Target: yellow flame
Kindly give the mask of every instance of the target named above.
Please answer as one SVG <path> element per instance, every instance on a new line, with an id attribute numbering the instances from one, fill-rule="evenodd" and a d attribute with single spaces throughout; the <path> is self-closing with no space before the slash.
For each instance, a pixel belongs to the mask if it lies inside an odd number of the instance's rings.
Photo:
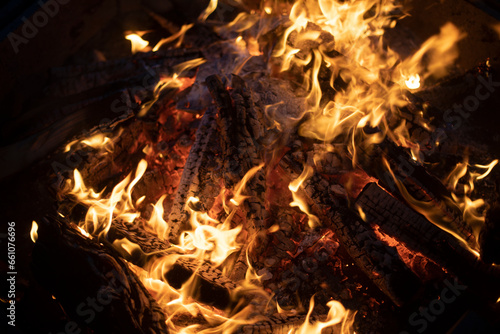
<path id="1" fill-rule="evenodd" d="M 109 198 L 101 198 L 103 192 L 97 193 L 92 189 L 87 189 L 80 173 L 75 168 L 74 173 L 74 185 L 69 194 L 73 195 L 82 203 L 89 207 L 85 219 L 85 223 L 81 227 L 88 232 L 95 232 L 99 231 L 103 236 L 107 235 L 113 219 L 119 219 L 129 223 L 133 222 L 139 215 L 136 211 L 135 207 L 132 201 L 132 189 L 142 176 L 147 168 L 147 164 L 145 160 L 141 160 L 136 171 L 135 178 L 131 181 L 131 173 L 113 189 Z"/>
<path id="2" fill-rule="evenodd" d="M 176 48 L 180 47 L 183 41 L 184 37 L 186 33 L 194 24 L 186 24 L 188 25 L 183 25 L 180 30 L 176 33 L 166 38 L 160 40 L 153 48 L 154 52 L 158 51 L 161 46 L 168 43 L 178 40 L 176 44 L 175 45 Z"/>
<path id="3" fill-rule="evenodd" d="M 291 207 L 297 207 L 304 213 L 308 216 L 308 223 L 309 227 L 313 228 L 319 226 L 320 223 L 318 217 L 311 213 L 309 207 L 303 197 L 298 194 L 298 190 L 302 185 L 304 181 L 305 181 L 315 173 L 312 167 L 305 164 L 303 171 L 299 177 L 291 182 L 290 182 L 289 186 L 289 190 L 292 192 L 293 200 L 290 204 Z"/>
<path id="4" fill-rule="evenodd" d="M 304 322 L 300 327 L 289 331 L 290 334 L 299 334 L 322 333 L 322 330 L 326 328 L 341 324 L 340 333 L 350 333 L 351 331 L 355 313 L 351 313 L 345 309 L 343 305 L 339 301 L 332 300 L 327 303 L 329 310 L 326 321 L 317 321 L 313 323 L 310 322 L 310 318 L 314 307 L 314 296 L 312 296 L 310 300 L 310 306 Z"/>
<path id="5" fill-rule="evenodd" d="M 481 227 L 484 222 L 484 215 L 478 215 L 477 210 L 480 206 L 484 205 L 484 201 L 481 199 L 473 201 L 466 195 L 460 198 L 452 192 L 452 199 L 446 199 L 450 204 L 455 205 L 462 210 L 464 221 L 470 226 L 476 238 L 474 244 L 469 244 L 463 234 L 454 223 L 451 218 L 447 216 L 443 216 L 443 210 L 447 210 L 445 202 L 439 203 L 420 201 L 411 196 L 401 181 L 396 178 L 387 161 L 383 159 L 384 164 L 390 174 L 402 196 L 410 206 L 425 217 L 432 223 L 438 227 L 452 235 L 474 254 L 479 255 L 478 251 L 479 247 L 477 243 L 477 238 Z M 463 174 L 462 168 L 457 168 L 451 173 L 457 176 L 448 178 L 451 184 L 456 184 L 456 178 Z M 458 174 L 455 170 L 459 170 Z"/>
<path id="6" fill-rule="evenodd" d="M 482 165 L 476 164 L 475 167 L 484 169 L 488 169 L 485 172 L 477 177 L 476 180 L 479 180 L 484 178 L 489 175 L 489 174 L 492 170 L 498 163 L 498 159 L 494 159 L 490 164 L 486 165 Z"/>
<path id="7" fill-rule="evenodd" d="M 405 82 L 406 86 L 410 89 L 416 89 L 420 88 L 420 76 L 417 74 L 413 75 L 410 75 L 406 81 L 405 79 Z"/>
<path id="8" fill-rule="evenodd" d="M 207 8 L 200 14 L 199 19 L 202 22 L 206 21 L 206 20 L 216 9 L 218 4 L 218 0 L 210 0 L 210 1 Z"/>
<path id="9" fill-rule="evenodd" d="M 142 39 L 141 37 L 143 34 L 140 35 L 135 33 L 133 33 L 125 36 L 126 39 L 131 41 L 131 50 L 133 54 L 137 53 L 138 52 L 146 51 L 149 44 L 149 42 Z"/>
<path id="10" fill-rule="evenodd" d="M 38 228 L 38 224 L 34 221 L 32 221 L 32 226 L 30 231 L 30 235 L 31 239 L 35 244 L 38 237 L 38 232 L 37 234 Z"/>
<path id="11" fill-rule="evenodd" d="M 299 129 L 299 135 L 329 142 L 334 141 L 343 141 L 349 144 L 354 163 L 356 162 L 357 147 L 362 141 L 364 145 L 378 144 L 387 134 L 393 138 L 399 138 L 398 142 L 411 149 L 413 158 L 420 162 L 418 143 L 411 140 L 409 136 L 402 137 L 393 133 L 395 120 L 401 119 L 398 109 L 405 106 L 408 102 L 401 87 L 413 89 L 420 87 L 420 82 L 431 76 L 438 77 L 446 74 L 446 68 L 457 58 L 456 42 L 465 36 L 451 24 L 444 25 L 439 34 L 428 39 L 414 55 L 403 60 L 392 50 L 385 47 L 382 39 L 385 29 L 395 25 L 396 20 L 401 18 L 393 14 L 398 11 L 404 15 L 397 1 L 391 0 L 345 1 L 306 0 L 295 2 L 289 14 L 290 23 L 274 50 L 274 54 L 283 72 L 293 68 L 304 70 L 303 85 L 308 92 L 306 99 L 309 106 L 309 116 Z M 336 91 L 333 100 L 325 100 L 319 78 L 320 68 L 325 65 L 331 70 L 330 87 Z M 339 78 L 348 86 L 339 91 L 333 83 Z M 367 126 L 381 130 L 369 135 L 362 130 Z M 341 56 L 331 56 L 332 49 L 339 52 Z"/>
<path id="12" fill-rule="evenodd" d="M 192 59 L 177 65 L 173 67 L 174 73 L 171 77 L 161 78 L 156 85 L 153 91 L 153 98 L 142 105 L 141 104 L 141 109 L 138 114 L 138 117 L 144 117 L 150 109 L 158 99 L 163 91 L 168 88 L 173 89 L 179 88 L 183 86 L 183 82 L 180 77 L 184 72 L 199 66 L 207 61 L 202 58 L 195 58 L 197 59 Z"/>

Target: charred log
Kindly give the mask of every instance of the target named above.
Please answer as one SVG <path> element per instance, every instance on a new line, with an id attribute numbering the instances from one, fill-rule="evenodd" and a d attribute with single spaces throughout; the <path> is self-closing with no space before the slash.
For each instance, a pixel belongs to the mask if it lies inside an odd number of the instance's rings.
<path id="1" fill-rule="evenodd" d="M 81 326 L 90 328 L 96 332 L 115 333 L 168 333 L 165 316 L 162 310 L 153 299 L 137 277 L 120 258 L 116 257 L 95 241 L 85 237 L 74 228 L 58 218 L 46 218 L 41 221 L 38 232 L 39 236 L 33 251 L 33 271 L 39 282 L 49 290 L 61 304 L 69 316 Z M 96 318 L 91 318 L 82 312 L 82 305 L 97 302 L 98 312 L 94 312 Z"/>

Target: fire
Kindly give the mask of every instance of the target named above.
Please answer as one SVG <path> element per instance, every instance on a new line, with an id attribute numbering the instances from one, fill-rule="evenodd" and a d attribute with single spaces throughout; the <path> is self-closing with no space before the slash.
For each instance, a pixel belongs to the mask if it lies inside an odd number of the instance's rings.
<path id="1" fill-rule="evenodd" d="M 303 123 L 299 130 L 302 136 L 330 142 L 347 142 L 355 164 L 357 160 L 356 155 L 360 144 L 369 145 L 380 143 L 385 136 L 389 136 L 405 147 L 412 147 L 413 156 L 417 157 L 418 143 L 412 143 L 409 136 L 396 133 L 395 120 L 399 119 L 401 125 L 404 120 L 399 115 L 398 108 L 404 107 L 408 102 L 404 95 L 402 87 L 413 89 L 420 87 L 420 82 L 429 77 L 440 77 L 446 73 L 446 69 L 457 57 L 456 42 L 465 36 L 451 24 L 446 24 L 438 35 L 429 38 L 413 56 L 403 60 L 393 51 L 383 46 L 384 31 L 394 26 L 397 20 L 405 15 L 398 16 L 393 14 L 402 10 L 396 1 L 390 0 L 378 1 L 296 1 L 290 11 L 290 23 L 274 52 L 274 56 L 282 71 L 303 71 L 303 86 L 309 94 L 305 97 L 309 107 L 309 119 Z M 325 67 L 331 71 L 330 88 L 336 91 L 333 100 L 325 100 L 318 76 L 321 69 Z M 340 80 L 348 86 L 339 91 L 334 84 Z M 367 127 L 375 128 L 379 130 L 369 135 L 363 130 Z M 333 49 L 340 54 L 332 55 Z M 401 73 L 412 73 L 407 76 Z"/>
<path id="2" fill-rule="evenodd" d="M 420 76 L 417 74 L 413 75 L 410 75 L 406 81 L 405 79 L 405 83 L 408 88 L 413 90 L 416 89 L 420 88 Z"/>
<path id="3" fill-rule="evenodd" d="M 310 323 L 310 319 L 314 306 L 314 295 L 310 300 L 310 304 L 308 312 L 306 318 L 304 322 L 299 328 L 290 330 L 288 334 L 298 334 L 321 333 L 323 329 L 334 326 L 341 323 L 340 333 L 345 334 L 349 333 L 354 319 L 355 314 L 351 313 L 345 309 L 343 305 L 339 301 L 332 300 L 327 303 L 329 310 L 326 321 L 318 321 L 314 323 Z"/>
<path id="4" fill-rule="evenodd" d="M 312 214 L 307 204 L 302 197 L 298 194 L 298 190 L 307 179 L 312 176 L 313 172 L 313 168 L 311 166 L 305 165 L 303 171 L 300 176 L 289 184 L 289 190 L 292 192 L 293 200 L 290 204 L 291 207 L 297 207 L 304 213 L 308 216 L 308 223 L 309 227 L 313 228 L 319 226 L 319 218 Z"/>
<path id="5" fill-rule="evenodd" d="M 147 32 L 137 32 L 139 33 L 135 33 L 127 34 L 125 37 L 126 39 L 131 41 L 131 48 L 132 54 L 134 54 L 138 52 L 145 52 L 150 50 L 150 48 L 148 48 L 149 44 L 149 42 L 142 39 L 142 36 Z"/>
<path id="6" fill-rule="evenodd" d="M 38 232 L 37 234 L 38 229 L 38 225 L 34 220 L 32 223 L 31 231 L 30 229 L 30 235 L 31 239 L 35 244 L 38 237 Z"/>
<path id="7" fill-rule="evenodd" d="M 278 68 L 276 75 L 300 77 L 299 85 L 306 92 L 303 97 L 306 108 L 298 130 L 300 136 L 330 143 L 346 144 L 354 166 L 357 162 L 357 155 L 360 150 L 382 142 L 386 137 L 409 151 L 416 162 L 424 163 L 419 144 L 412 140 L 400 109 L 408 105 L 407 89 L 416 90 L 429 79 L 442 77 L 457 57 L 456 43 L 465 35 L 450 23 L 443 26 L 439 34 L 428 39 L 415 54 L 405 59 L 383 44 L 385 29 L 393 28 L 400 17 L 393 14 L 402 10 L 397 0 L 338 1 L 320 0 L 299 0 L 291 8 L 282 35 L 272 51 L 272 68 Z M 254 300 L 234 314 L 201 304 L 195 300 L 195 291 L 199 284 L 196 273 L 205 263 L 229 272 L 233 264 L 227 259 L 242 249 L 243 224 L 237 225 L 234 219 L 246 199 L 245 190 L 247 184 L 265 164 L 250 169 L 234 188 L 221 190 L 223 217 L 199 210 L 199 197 L 189 197 L 184 208 L 189 218 L 187 229 L 181 233 L 178 244 L 172 244 L 142 267 L 127 263 L 168 315 L 167 324 L 172 333 L 227 333 L 235 331 L 239 326 L 266 319 L 257 309 L 263 306 Z M 87 187 L 80 172 L 75 169 L 66 193 L 88 208 L 84 220 L 79 223 L 78 230 L 87 238 L 106 239 L 113 223 L 117 220 L 129 225 L 138 224 L 141 213 L 138 208 L 146 198 L 133 199 L 133 190 L 148 169 L 148 163 L 141 159 L 136 169 L 124 178 L 106 195 L 106 189 L 97 192 Z M 261 12 L 241 13 L 230 23 L 216 30 L 221 33 L 229 31 L 235 52 L 243 56 L 235 62 L 233 73 L 239 73 L 251 58 L 266 55 L 259 39 L 267 29 L 266 20 L 272 16 L 281 17 L 283 10 L 276 4 L 272 6 L 262 4 Z M 475 182 L 486 177 L 499 161 L 495 160 L 486 165 L 472 165 L 465 161 L 457 166 L 444 181 L 452 193 L 449 201 L 461 210 L 464 220 L 473 228 L 476 238 L 484 221 L 484 199 L 471 199 Z M 327 303 L 329 310 L 326 320 L 310 323 L 315 303 L 313 295 L 304 323 L 288 333 L 321 333 L 324 328 L 340 326 L 341 333 L 351 332 L 355 313 L 348 311 L 340 302 L 332 300 Z M 153 98 L 142 104 L 138 116 L 145 116 L 166 89 L 183 89 L 191 85 L 195 79 L 181 77 L 186 72 L 203 64 L 207 60 L 200 58 L 187 61 L 174 67 L 172 73 L 160 77 L 152 93 Z M 237 291 L 231 291 L 231 300 L 240 306 L 243 291 L 266 301 L 263 305 L 275 312 L 286 313 L 259 284 L 262 277 L 252 265 L 246 248 L 240 252 L 246 256 L 247 272 Z M 400 192 L 412 208 L 421 213 L 430 221 L 465 243 L 465 236 L 431 203 L 415 200 L 395 176 L 386 161 L 385 168 L 393 177 Z M 306 164 L 300 176 L 288 184 L 294 201 L 288 204 L 307 215 L 309 228 L 319 227 L 320 223 L 299 190 L 314 173 L 314 168 Z M 162 241 L 167 241 L 170 228 L 164 203 L 167 195 L 162 195 L 155 204 L 148 203 L 151 213 L 144 226 Z M 125 38 L 131 41 L 132 53 L 160 50 L 163 45 L 174 42 L 176 47 L 181 46 L 185 35 L 194 24 L 181 26 L 177 33 L 161 40 L 152 49 L 142 37 L 146 32 L 128 33 Z M 192 261 L 195 273 L 177 290 L 168 284 L 165 276 L 179 260 Z M 107 152 L 113 151 L 113 140 L 103 134 L 67 144 L 67 152 L 76 143 Z M 195 324 L 181 329 L 174 319 L 179 314 L 201 315 L 208 325 Z M 127 239 L 113 241 L 113 247 L 122 254 L 144 253 L 140 247 Z M 216 9 L 219 1 L 210 0 L 208 6 L 198 19 L 204 23 Z M 458 195 L 457 186 L 464 176 L 470 181 L 463 194 Z M 38 225 L 33 221 L 30 237 L 36 243 Z M 281 225 L 275 224 L 267 229 L 268 234 L 277 232 Z M 285 129 L 286 125 L 273 120 L 278 131 Z M 332 98 L 324 93 L 325 87 L 336 92 Z M 147 145 L 142 151 L 148 155 L 155 150 Z M 269 109 L 281 103 L 266 107 L 265 114 L 272 117 Z M 366 219 L 366 214 L 358 207 L 361 218 Z M 471 251 L 476 252 L 478 245 L 472 245 Z"/>
<path id="8" fill-rule="evenodd" d="M 204 22 L 216 9 L 218 4 L 218 0 L 210 0 L 208 7 L 200 14 L 199 19 L 200 21 Z"/>
<path id="9" fill-rule="evenodd" d="M 223 264 L 229 255 L 239 250 L 242 246 L 236 240 L 242 229 L 241 225 L 231 228 L 231 221 L 235 212 L 247 197 L 244 193 L 246 185 L 263 165 L 262 164 L 249 170 L 232 192 L 233 196 L 228 207 L 229 213 L 226 219 L 221 222 L 195 209 L 199 199 L 195 197 L 188 198 L 185 209 L 189 214 L 190 227 L 182 233 L 179 244 L 172 244 L 163 256 L 146 265 L 145 270 L 130 264 L 131 268 L 138 274 L 144 284 L 170 317 L 167 322 L 173 333 L 194 333 L 200 331 L 200 325 L 195 325 L 182 329 L 178 328 L 172 319 L 177 314 L 187 312 L 193 316 L 202 315 L 213 327 L 206 329 L 201 333 L 215 333 L 221 331 L 231 332 L 241 325 L 264 319 L 251 315 L 252 309 L 249 305 L 234 315 L 228 317 L 213 309 L 195 302 L 192 297 L 198 284 L 195 274 L 186 281 L 180 289 L 174 289 L 164 279 L 166 273 L 170 270 L 177 260 L 183 258 L 192 260 L 199 265 L 207 261 L 217 267 Z M 107 198 L 103 196 L 104 190 L 98 193 L 86 186 L 79 172 L 75 169 L 73 185 L 68 191 L 69 195 L 75 196 L 79 202 L 88 206 L 87 216 L 77 229 L 87 237 L 106 238 L 113 221 L 121 220 L 128 224 L 136 224 L 136 220 L 140 215 L 136 207 L 145 198 L 140 198 L 134 203 L 132 196 L 134 187 L 144 174 L 147 168 L 146 160 L 140 160 L 134 175 L 131 173 L 115 186 Z M 162 196 L 153 207 L 152 214 L 146 224 L 148 228 L 156 233 L 160 239 L 166 240 L 169 227 L 165 220 L 163 202 L 166 196 Z M 119 253 L 131 255 L 135 250 L 144 255 L 139 246 L 126 239 L 113 241 L 113 246 Z M 249 266 L 246 281 L 242 283 L 243 288 L 270 298 L 261 288 L 250 282 L 258 278 L 253 268 Z M 240 291 L 233 291 L 235 297 Z"/>
<path id="10" fill-rule="evenodd" d="M 139 117 L 143 117 L 147 114 L 150 109 L 158 99 L 163 91 L 167 89 L 177 89 L 181 90 L 187 87 L 186 83 L 192 83 L 192 79 L 184 78 L 179 77 L 185 73 L 185 72 L 197 67 L 204 63 L 206 60 L 202 58 L 196 58 L 182 63 L 177 65 L 173 67 L 174 72 L 171 77 L 164 77 L 159 80 L 154 89 L 153 92 L 154 97 L 142 105 L 140 110 L 138 114 Z"/>
<path id="11" fill-rule="evenodd" d="M 186 33 L 194 24 L 189 24 L 187 25 L 183 25 L 180 30 L 176 33 L 166 38 L 160 40 L 153 48 L 154 52 L 158 51 L 161 46 L 177 40 L 177 42 L 174 47 L 179 47 L 182 43 L 183 40 Z"/>

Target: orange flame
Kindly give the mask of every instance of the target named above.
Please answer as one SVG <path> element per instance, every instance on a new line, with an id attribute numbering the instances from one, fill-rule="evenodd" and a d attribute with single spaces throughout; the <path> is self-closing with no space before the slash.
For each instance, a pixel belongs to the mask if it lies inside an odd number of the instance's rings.
<path id="1" fill-rule="evenodd" d="M 30 236 L 32 241 L 35 243 L 38 238 L 38 232 L 37 234 L 38 228 L 38 223 L 37 225 L 36 221 L 32 221 L 32 226 L 30 232 Z"/>

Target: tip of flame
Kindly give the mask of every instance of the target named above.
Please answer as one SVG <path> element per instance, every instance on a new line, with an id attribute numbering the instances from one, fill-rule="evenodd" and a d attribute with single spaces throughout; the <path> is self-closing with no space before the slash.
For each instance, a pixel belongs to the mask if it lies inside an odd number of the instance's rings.
<path id="1" fill-rule="evenodd" d="M 31 239 L 35 244 L 38 237 L 38 232 L 37 234 L 38 228 L 38 224 L 34 221 L 33 220 L 30 234 Z"/>

